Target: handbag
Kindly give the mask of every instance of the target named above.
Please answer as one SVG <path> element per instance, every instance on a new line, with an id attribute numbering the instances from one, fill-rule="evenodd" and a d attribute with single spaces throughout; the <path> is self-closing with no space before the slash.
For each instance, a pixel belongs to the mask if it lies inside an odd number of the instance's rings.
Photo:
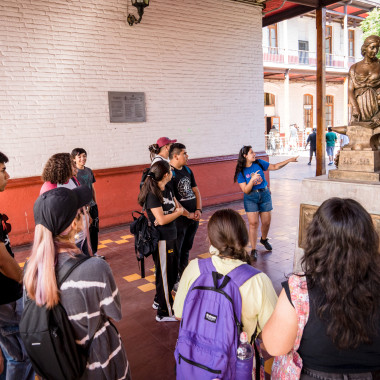
<path id="1" fill-rule="evenodd" d="M 149 219 L 145 215 L 143 208 L 142 212 L 136 211 L 132 212 L 133 221 L 130 226 L 130 232 L 134 235 L 135 241 L 135 249 L 136 257 L 138 261 L 141 265 L 141 277 L 145 279 L 145 274 L 144 259 L 152 254 L 156 250 L 157 250 L 159 238 L 159 232 L 152 224 Z M 135 213 L 139 215 L 135 217 Z"/>

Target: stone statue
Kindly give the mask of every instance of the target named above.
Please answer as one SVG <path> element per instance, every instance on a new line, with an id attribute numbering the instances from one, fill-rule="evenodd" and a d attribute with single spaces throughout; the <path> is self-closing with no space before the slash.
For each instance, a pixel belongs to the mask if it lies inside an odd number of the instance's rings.
<path id="1" fill-rule="evenodd" d="M 380 62 L 376 56 L 379 50 L 380 44 L 380 36 L 372 35 L 365 39 L 361 49 L 364 59 L 350 67 L 349 74 L 348 95 L 352 110 L 351 124 L 359 122 L 371 122 L 371 129 L 380 126 Z"/>

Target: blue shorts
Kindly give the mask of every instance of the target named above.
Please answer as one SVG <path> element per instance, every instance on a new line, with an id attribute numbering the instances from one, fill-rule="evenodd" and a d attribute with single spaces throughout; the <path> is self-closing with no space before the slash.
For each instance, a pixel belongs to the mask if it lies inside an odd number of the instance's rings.
<path id="1" fill-rule="evenodd" d="M 271 194 L 268 188 L 266 190 L 258 192 L 254 191 L 248 194 L 244 194 L 244 207 L 246 212 L 268 212 L 273 209 L 272 204 Z"/>
<path id="2" fill-rule="evenodd" d="M 326 147 L 327 155 L 329 156 L 333 156 L 334 154 L 334 146 L 328 146 Z"/>

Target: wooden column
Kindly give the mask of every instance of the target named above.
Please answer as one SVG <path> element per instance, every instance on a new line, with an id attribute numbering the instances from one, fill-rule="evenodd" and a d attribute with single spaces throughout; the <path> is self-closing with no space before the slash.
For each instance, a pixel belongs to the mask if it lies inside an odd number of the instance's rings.
<path id="1" fill-rule="evenodd" d="M 317 153 L 316 176 L 326 174 L 325 157 L 325 144 L 326 146 L 325 137 L 325 111 L 326 91 L 325 87 L 326 83 L 325 76 L 325 69 L 326 63 L 325 54 L 326 56 L 325 43 L 326 17 L 326 8 L 321 8 L 316 10 L 317 47 L 317 88 L 316 92 L 317 96 L 317 107 L 316 111 L 317 125 L 317 148 L 316 155 Z"/>

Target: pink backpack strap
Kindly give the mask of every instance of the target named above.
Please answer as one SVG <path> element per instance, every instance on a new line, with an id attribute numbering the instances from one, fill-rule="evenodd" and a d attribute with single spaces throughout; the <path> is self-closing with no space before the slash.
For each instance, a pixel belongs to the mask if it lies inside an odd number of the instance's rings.
<path id="1" fill-rule="evenodd" d="M 310 308 L 309 297 L 306 278 L 305 276 L 297 275 L 290 276 L 288 281 L 291 299 L 297 315 L 298 326 L 296 339 L 293 348 L 288 354 L 276 357 L 273 362 L 271 378 L 273 380 L 297 380 L 301 377 L 302 364 L 302 360 L 297 351 L 299 348 L 305 326 L 308 320 Z"/>

